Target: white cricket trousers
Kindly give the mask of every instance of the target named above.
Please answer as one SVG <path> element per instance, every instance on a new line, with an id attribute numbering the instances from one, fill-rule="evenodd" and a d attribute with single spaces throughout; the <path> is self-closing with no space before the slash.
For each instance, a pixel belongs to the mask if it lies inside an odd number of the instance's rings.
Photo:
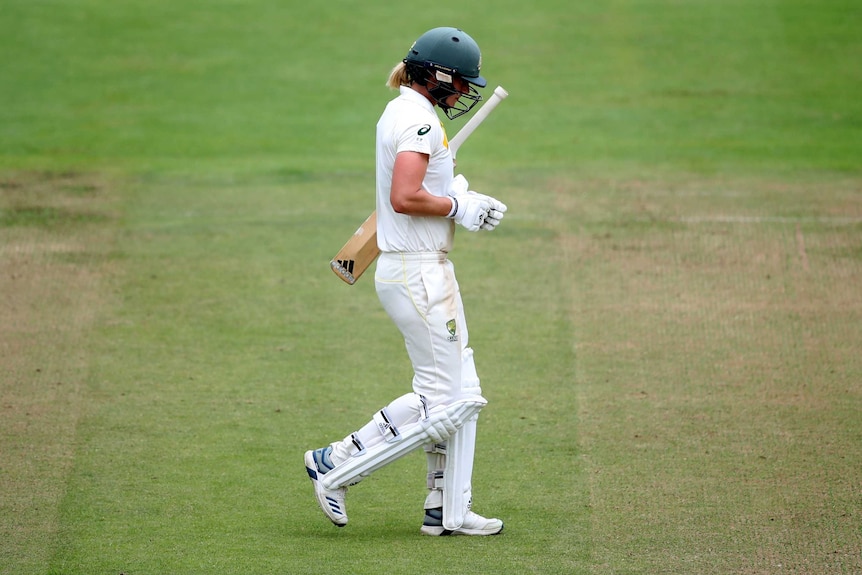
<path id="1" fill-rule="evenodd" d="M 426 408 L 449 404 L 464 393 L 481 395 L 481 390 L 473 362 L 472 351 L 467 349 L 468 335 L 459 288 L 454 272 L 454 267 L 445 254 L 436 252 L 406 253 L 382 252 L 378 259 L 375 277 L 376 290 L 383 306 L 402 334 L 414 370 L 413 391 L 393 400 L 370 421 L 354 433 L 332 444 L 331 460 L 336 466 L 359 454 L 364 450 L 391 440 L 387 435 L 390 425 L 396 429 L 418 424 L 422 411 L 419 395 L 427 402 Z M 434 471 L 441 465 L 433 452 L 429 457 L 429 471 Z M 472 456 L 461 466 L 472 471 Z M 357 480 L 371 470 L 361 470 Z M 465 480 L 469 487 L 469 474 Z"/>
<path id="2" fill-rule="evenodd" d="M 414 372 L 413 391 L 425 397 L 431 405 L 446 403 L 461 393 L 462 351 L 468 346 L 468 334 L 460 292 L 452 263 L 444 252 L 395 253 L 385 252 L 380 254 L 375 273 L 376 292 L 384 308 L 402 334 Z"/>

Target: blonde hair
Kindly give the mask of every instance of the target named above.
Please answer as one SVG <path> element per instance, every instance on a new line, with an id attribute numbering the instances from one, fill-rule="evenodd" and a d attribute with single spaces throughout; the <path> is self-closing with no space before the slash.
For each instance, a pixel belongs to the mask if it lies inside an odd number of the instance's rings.
<path id="1" fill-rule="evenodd" d="M 396 90 L 400 88 L 400 86 L 411 86 L 411 80 L 407 72 L 406 64 L 402 61 L 395 66 L 390 73 L 389 77 L 386 84 L 389 88 Z"/>

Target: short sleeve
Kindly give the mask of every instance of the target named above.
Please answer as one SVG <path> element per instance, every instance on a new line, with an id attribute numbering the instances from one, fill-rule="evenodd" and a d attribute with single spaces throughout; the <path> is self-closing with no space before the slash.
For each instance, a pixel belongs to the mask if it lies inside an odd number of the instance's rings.
<path id="1" fill-rule="evenodd" d="M 439 124 L 425 123 L 421 122 L 412 122 L 401 127 L 397 138 L 396 153 L 407 151 L 411 151 L 431 155 L 433 151 L 439 148 L 442 144 L 443 136 L 443 132 L 442 128 Z"/>

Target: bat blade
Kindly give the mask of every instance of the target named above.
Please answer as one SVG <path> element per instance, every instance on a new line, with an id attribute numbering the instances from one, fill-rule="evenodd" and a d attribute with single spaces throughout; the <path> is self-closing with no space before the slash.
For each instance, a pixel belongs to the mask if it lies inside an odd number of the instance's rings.
<path id="1" fill-rule="evenodd" d="M 377 216 L 375 211 L 368 217 L 330 262 L 331 269 L 340 279 L 352 286 L 371 265 L 379 253 L 376 240 L 377 234 Z"/>

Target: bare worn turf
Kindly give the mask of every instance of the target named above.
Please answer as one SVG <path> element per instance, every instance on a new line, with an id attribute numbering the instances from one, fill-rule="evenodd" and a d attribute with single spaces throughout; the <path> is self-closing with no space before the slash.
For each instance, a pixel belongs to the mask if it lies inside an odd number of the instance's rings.
<path id="1" fill-rule="evenodd" d="M 3 572 L 38 572 L 50 558 L 56 544 L 59 508 L 74 459 L 74 438 L 76 425 L 83 410 L 89 354 L 85 347 L 86 335 L 104 306 L 104 276 L 107 271 L 112 229 L 104 224 L 110 219 L 109 185 L 101 178 L 85 174 L 16 173 L 0 176 L 0 366 L 0 459 L 0 532 Z"/>
<path id="2" fill-rule="evenodd" d="M 695 573 L 855 573 L 862 569 L 859 463 L 862 459 L 862 291 L 862 198 L 858 182 L 701 181 L 561 183 L 556 204 L 568 217 L 559 239 L 571 285 L 571 319 L 575 335 L 581 454 L 589 478 L 595 572 L 611 571 Z"/>

